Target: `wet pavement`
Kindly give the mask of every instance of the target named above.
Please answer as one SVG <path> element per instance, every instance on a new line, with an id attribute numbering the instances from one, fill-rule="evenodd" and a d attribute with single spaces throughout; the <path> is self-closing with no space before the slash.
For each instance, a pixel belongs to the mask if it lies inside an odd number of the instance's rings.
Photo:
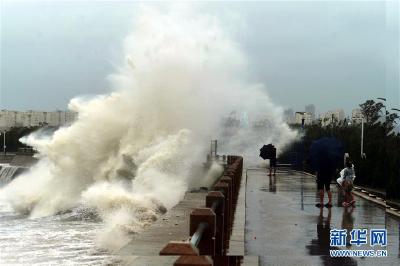
<path id="1" fill-rule="evenodd" d="M 206 193 L 205 191 L 200 191 L 196 192 L 187 192 L 183 200 L 147 228 L 137 234 L 132 235 L 130 242 L 120 249 L 117 253 L 124 261 L 130 262 L 131 259 L 136 260 L 138 255 L 146 259 L 154 256 L 158 256 L 160 251 L 171 241 L 183 241 L 189 239 L 189 220 L 191 211 L 195 208 L 204 207 L 205 203 Z M 148 265 L 146 264 L 140 264 L 137 262 L 133 265 Z M 157 266 L 157 263 L 152 264 Z"/>
<path id="2" fill-rule="evenodd" d="M 400 265 L 399 234 L 399 221 L 386 214 L 384 209 L 369 201 L 356 197 L 356 208 L 344 208 L 338 206 L 338 192 L 336 186 L 331 185 L 334 205 L 331 209 L 314 207 L 317 200 L 315 177 L 294 172 L 279 171 L 275 177 L 268 177 L 265 169 L 247 169 L 246 205 L 245 244 L 245 255 L 259 255 L 261 265 L 391 265 Z M 359 250 L 364 249 L 386 249 L 389 257 L 383 258 L 330 258 L 330 229 L 346 229 L 350 231 L 354 229 L 371 229 L 387 227 L 388 233 L 388 247 L 372 247 L 368 244 L 357 247 L 351 244 L 341 249 Z"/>

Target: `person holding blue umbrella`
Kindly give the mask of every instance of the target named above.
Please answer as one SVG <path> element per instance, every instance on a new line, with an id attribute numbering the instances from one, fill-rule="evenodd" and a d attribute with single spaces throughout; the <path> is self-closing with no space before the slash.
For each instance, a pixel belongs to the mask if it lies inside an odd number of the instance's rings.
<path id="1" fill-rule="evenodd" d="M 317 172 L 317 188 L 319 192 L 319 194 L 320 202 L 316 204 L 316 207 L 322 207 L 324 206 L 324 188 L 327 193 L 328 197 L 328 202 L 325 206 L 325 207 L 330 208 L 332 207 L 332 194 L 330 190 L 330 185 L 331 181 L 334 176 L 335 172 L 335 168 L 332 167 L 332 163 L 326 158 L 320 158 L 321 161 L 319 170 Z"/>
<path id="2" fill-rule="evenodd" d="M 315 205 L 320 208 L 324 206 L 328 208 L 332 208 L 332 194 L 330 190 L 330 184 L 332 179 L 335 175 L 336 169 L 339 163 L 342 159 L 344 154 L 342 145 L 339 141 L 334 138 L 323 137 L 313 142 L 310 148 L 310 159 L 312 168 L 317 172 L 317 188 L 319 192 L 319 196 L 320 202 Z M 328 195 L 328 203 L 324 204 L 324 189 Z"/>

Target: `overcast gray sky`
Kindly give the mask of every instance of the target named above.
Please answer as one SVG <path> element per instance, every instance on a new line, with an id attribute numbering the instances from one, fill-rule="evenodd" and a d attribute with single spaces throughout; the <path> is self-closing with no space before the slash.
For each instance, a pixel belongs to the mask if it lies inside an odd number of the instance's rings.
<path id="1" fill-rule="evenodd" d="M 399 7 L 398 1 L 329 1 L 296 2 L 292 1 L 267 1 L 263 2 L 224 2 L 199 4 L 201 12 L 210 13 L 220 17 L 223 23 L 230 25 L 231 18 L 240 18 L 242 24 L 238 25 L 234 35 L 249 57 L 253 81 L 264 82 L 270 95 L 276 103 L 299 111 L 304 109 L 304 104 L 315 103 L 318 112 L 341 108 L 348 112 L 367 99 L 379 97 L 388 97 L 388 107 L 400 107 L 399 80 Z M 27 2 L 1 0 L 1 66 L 0 109 L 26 110 L 31 109 L 44 110 L 65 109 L 70 98 L 79 95 L 90 95 L 107 92 L 109 85 L 106 79 L 107 75 L 112 73 L 122 57 L 121 50 L 122 39 L 129 33 L 138 4 L 130 2 L 92 1 L 85 2 L 69 1 L 60 3 L 31 1 Z"/>

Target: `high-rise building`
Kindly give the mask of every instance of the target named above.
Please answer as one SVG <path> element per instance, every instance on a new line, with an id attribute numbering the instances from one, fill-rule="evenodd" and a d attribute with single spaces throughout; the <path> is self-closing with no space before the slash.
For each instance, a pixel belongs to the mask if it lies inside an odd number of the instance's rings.
<path id="1" fill-rule="evenodd" d="M 312 104 L 308 104 L 310 105 L 306 105 L 305 108 L 305 112 L 309 113 L 311 116 L 312 121 L 314 121 L 316 117 L 315 115 L 316 111 L 315 106 Z"/>
<path id="2" fill-rule="evenodd" d="M 320 115 L 322 126 L 327 126 L 331 124 L 333 122 L 340 122 L 344 120 L 345 118 L 345 114 L 343 110 L 341 109 L 340 109 L 333 111 L 329 111 Z"/>
<path id="3" fill-rule="evenodd" d="M 312 117 L 310 113 L 304 112 L 296 112 L 295 115 L 295 124 L 302 124 L 304 118 L 304 125 L 308 125 L 312 124 Z"/>
<path id="4" fill-rule="evenodd" d="M 284 117 L 285 121 L 289 124 L 291 124 L 295 122 L 294 112 L 293 109 L 289 108 L 289 109 L 284 110 Z"/>
<path id="5" fill-rule="evenodd" d="M 352 122 L 357 124 L 362 123 L 363 115 L 360 108 L 357 108 L 352 110 L 352 114 L 351 118 Z"/>
<path id="6" fill-rule="evenodd" d="M 17 112 L 8 110 L 1 110 L 0 113 L 0 130 L 6 129 L 9 128 L 9 125 L 12 125 L 16 123 L 17 119 Z"/>

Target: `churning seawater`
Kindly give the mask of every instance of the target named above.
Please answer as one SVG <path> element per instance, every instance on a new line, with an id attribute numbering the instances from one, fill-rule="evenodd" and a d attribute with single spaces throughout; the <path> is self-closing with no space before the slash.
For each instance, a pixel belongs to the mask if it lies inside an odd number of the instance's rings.
<path id="1" fill-rule="evenodd" d="M 14 212 L 4 201 L 0 199 L 0 265 L 108 265 L 118 263 L 117 259 L 106 250 L 98 248 L 95 243 L 96 235 L 97 230 L 101 227 L 101 222 L 94 216 L 87 211 L 78 209 L 67 213 L 41 218 L 31 219 L 27 216 Z"/>

